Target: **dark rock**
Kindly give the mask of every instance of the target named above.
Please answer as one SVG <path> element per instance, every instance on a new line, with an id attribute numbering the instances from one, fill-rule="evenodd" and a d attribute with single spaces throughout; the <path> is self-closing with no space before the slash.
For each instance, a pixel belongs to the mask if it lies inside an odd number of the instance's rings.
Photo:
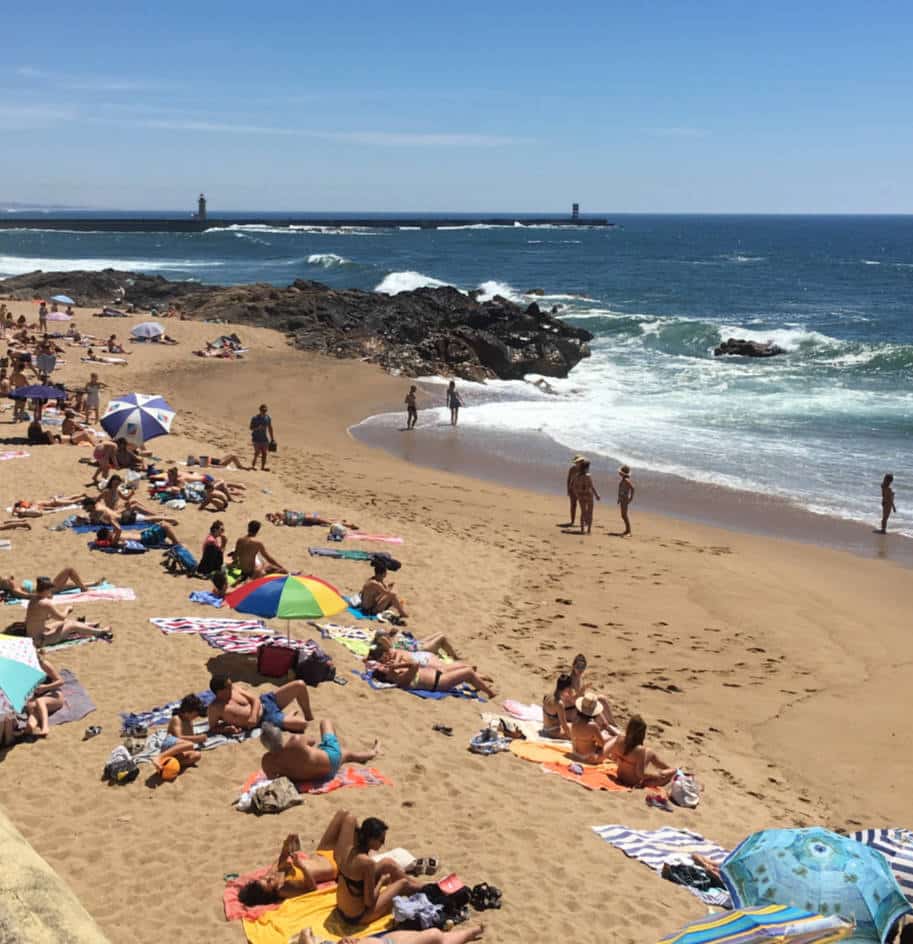
<path id="1" fill-rule="evenodd" d="M 787 353 L 784 349 L 771 342 L 760 342 L 741 339 L 729 338 L 714 350 L 714 356 L 731 355 L 758 358 L 770 357 Z"/>
<path id="2" fill-rule="evenodd" d="M 524 293 L 528 296 L 545 296 L 545 290 L 541 288 L 533 288 L 528 290 Z"/>
<path id="3" fill-rule="evenodd" d="M 542 312 L 535 302 L 524 308 L 500 296 L 483 302 L 452 287 L 422 288 L 392 296 L 357 290 L 336 290 L 317 282 L 299 279 L 283 289 L 266 283 L 225 287 L 182 282 L 108 269 L 101 272 L 35 273 L 0 281 L 0 292 L 22 299 L 66 293 L 83 306 L 110 305 L 121 287 L 125 293 L 123 304 L 145 309 L 176 303 L 192 318 L 256 324 L 284 332 L 296 347 L 344 358 L 361 358 L 408 376 L 443 374 L 479 381 L 490 378 L 521 379 L 529 373 L 563 377 L 583 358 L 588 357 L 591 334 Z"/>

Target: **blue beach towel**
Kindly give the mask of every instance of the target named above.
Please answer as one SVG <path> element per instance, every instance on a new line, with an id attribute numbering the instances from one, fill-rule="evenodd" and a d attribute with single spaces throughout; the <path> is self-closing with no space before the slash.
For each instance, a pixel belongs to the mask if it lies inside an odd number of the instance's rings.
<path id="1" fill-rule="evenodd" d="M 87 524 L 83 525 L 74 525 L 70 528 L 74 533 L 79 534 L 95 533 L 106 525 L 98 524 Z M 149 522 L 141 521 L 137 521 L 130 524 L 122 524 L 117 526 L 122 530 L 141 530 L 151 525 Z"/>
<path id="2" fill-rule="evenodd" d="M 486 702 L 485 698 L 468 686 L 463 685 L 456 689 L 449 691 L 433 691 L 413 689 L 399 689 L 418 697 L 429 700 L 439 700 L 449 697 L 455 697 Z M 362 672 L 353 668 L 353 673 L 357 675 L 374 689 L 379 690 L 397 689 L 398 686 L 377 681 L 370 672 Z"/>
<path id="3" fill-rule="evenodd" d="M 122 720 L 122 730 L 125 734 L 127 728 L 141 725 L 147 727 L 166 724 L 170 721 L 174 711 L 180 704 L 180 699 L 144 711 L 119 713 Z M 207 689 L 196 694 L 207 708 L 215 697 L 213 693 Z"/>
<path id="4" fill-rule="evenodd" d="M 189 595 L 190 601 L 200 604 L 213 606 L 220 609 L 224 603 L 224 599 L 219 597 L 211 591 L 192 591 Z"/>

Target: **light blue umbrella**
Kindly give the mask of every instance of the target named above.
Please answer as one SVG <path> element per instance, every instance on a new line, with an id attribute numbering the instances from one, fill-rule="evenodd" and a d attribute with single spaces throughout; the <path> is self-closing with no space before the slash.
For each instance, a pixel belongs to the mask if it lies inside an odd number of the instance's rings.
<path id="1" fill-rule="evenodd" d="M 58 295 L 52 296 L 50 300 L 61 304 L 70 305 L 76 305 L 73 299 L 66 295 Z"/>
<path id="2" fill-rule="evenodd" d="M 736 908 L 780 904 L 827 916 L 836 915 L 857 925 L 852 941 L 884 941 L 897 920 L 912 909 L 902 893 L 884 856 L 855 840 L 818 827 L 806 829 L 774 829 L 761 831 L 747 838 L 727 857 L 721 868 L 721 875 Z"/>
<path id="3" fill-rule="evenodd" d="M 35 648 L 32 638 L 7 635 L 0 635 L 0 717 L 11 711 L 19 712 L 31 696 L 35 688 L 44 679 L 45 675 L 38 662 Z"/>
<path id="4" fill-rule="evenodd" d="M 163 326 L 155 322 L 147 322 L 136 325 L 131 331 L 131 335 L 135 338 L 148 339 L 162 336 L 165 332 Z"/>

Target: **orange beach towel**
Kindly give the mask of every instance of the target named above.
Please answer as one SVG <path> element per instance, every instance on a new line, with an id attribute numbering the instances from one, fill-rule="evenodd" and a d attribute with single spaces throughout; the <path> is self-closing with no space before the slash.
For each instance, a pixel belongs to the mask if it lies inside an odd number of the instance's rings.
<path id="1" fill-rule="evenodd" d="M 598 765 L 581 764 L 583 771 L 580 775 L 571 771 L 569 766 L 575 762 L 568 757 L 566 749 L 558 745 L 514 740 L 510 746 L 511 752 L 522 759 L 539 764 L 544 771 L 556 774 L 567 780 L 577 783 L 590 790 L 600 790 L 626 792 L 629 788 L 619 784 L 615 778 L 617 773 L 617 765 L 608 761 Z"/>

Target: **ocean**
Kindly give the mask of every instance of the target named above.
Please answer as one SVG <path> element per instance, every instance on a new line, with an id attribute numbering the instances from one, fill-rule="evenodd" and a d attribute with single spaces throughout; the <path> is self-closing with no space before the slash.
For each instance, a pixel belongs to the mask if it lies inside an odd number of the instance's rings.
<path id="1" fill-rule="evenodd" d="M 507 217 L 502 227 L 456 227 L 445 230 L 318 228 L 304 220 L 291 230 L 267 225 L 218 226 L 198 234 L 0 231 L 0 278 L 33 270 L 121 268 L 222 284 L 262 281 L 285 284 L 300 276 L 336 286 L 394 292 L 426 285 L 448 284 L 557 308 L 560 317 L 593 332 L 592 355 L 563 380 L 550 380 L 550 394 L 524 382 L 461 385 L 469 405 L 461 415 L 461 435 L 539 432 L 574 451 L 625 461 L 634 468 L 777 497 L 819 514 L 872 524 L 877 522 L 882 474 L 894 472 L 898 511 L 893 527 L 913 538 L 913 533 L 913 374 L 913 217 L 643 216 L 615 216 L 616 228 L 520 226 Z M 765 361 L 713 357 L 713 347 L 729 336 L 776 342 L 788 353 Z M 443 409 L 432 419 L 444 424 Z"/>

